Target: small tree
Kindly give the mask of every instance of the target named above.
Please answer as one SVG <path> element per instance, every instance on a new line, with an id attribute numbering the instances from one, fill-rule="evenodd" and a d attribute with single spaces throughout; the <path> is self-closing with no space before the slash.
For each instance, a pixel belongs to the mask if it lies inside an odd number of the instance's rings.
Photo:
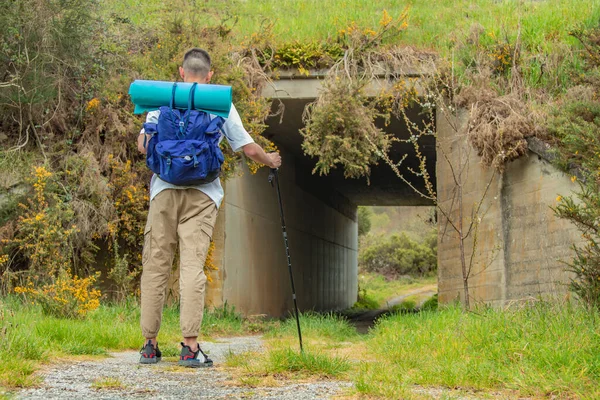
<path id="1" fill-rule="evenodd" d="M 371 221 L 372 211 L 367 207 L 358 207 L 358 235 L 363 236 L 367 234 L 371 229 L 371 225 L 372 225 Z"/>

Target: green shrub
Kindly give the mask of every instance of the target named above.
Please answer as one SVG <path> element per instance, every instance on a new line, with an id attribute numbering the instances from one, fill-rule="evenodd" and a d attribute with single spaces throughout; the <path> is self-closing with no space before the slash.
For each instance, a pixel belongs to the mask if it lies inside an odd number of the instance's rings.
<path id="1" fill-rule="evenodd" d="M 433 248 L 424 243 L 419 243 L 410 238 L 405 232 L 398 235 L 393 235 L 386 239 L 382 236 L 373 237 L 369 243 L 365 243 L 365 248 L 359 253 L 359 266 L 366 271 L 377 272 L 386 275 L 396 276 L 401 275 L 416 275 L 423 276 L 429 274 L 437 269 L 437 261 L 436 248 Z"/>
<path id="2" fill-rule="evenodd" d="M 572 291 L 589 306 L 600 307 L 600 196 L 598 185 L 600 177 L 600 139 L 597 134 L 600 129 L 600 105 L 593 99 L 594 95 L 590 94 L 587 100 L 585 93 L 580 93 L 575 101 L 567 102 L 549 123 L 550 131 L 560 140 L 559 165 L 566 170 L 576 169 L 578 177 L 573 175 L 572 180 L 578 181 L 579 189 L 574 195 L 558 196 L 558 203 L 554 210 L 557 215 L 574 223 L 582 234 L 584 242 L 572 245 L 575 255 L 571 261 L 564 260 L 574 275 L 570 286 Z"/>
<path id="3" fill-rule="evenodd" d="M 553 118 L 548 121 L 548 130 L 558 140 L 559 148 L 556 161 L 563 170 L 576 175 L 571 178 L 578 181 L 579 189 L 574 195 L 558 196 L 558 205 L 553 209 L 557 215 L 574 223 L 581 233 L 584 240 L 581 244 L 573 244 L 574 256 L 572 260 L 566 261 L 568 268 L 574 275 L 570 286 L 573 292 L 587 305 L 600 308 L 600 199 L 598 184 L 600 180 L 600 138 L 598 134 L 600 127 L 600 105 L 597 100 L 600 82 L 598 78 L 600 66 L 600 27 L 590 29 L 576 29 L 570 33 L 583 44 L 586 62 L 585 73 L 579 76 L 575 82 L 581 85 L 570 90 L 562 104 L 555 109 Z"/>
<path id="4" fill-rule="evenodd" d="M 363 236 L 367 234 L 371 229 L 372 224 L 371 219 L 373 213 L 369 207 L 358 207 L 358 232 L 359 236 Z"/>
<path id="5" fill-rule="evenodd" d="M 421 308 L 422 311 L 434 311 L 438 309 L 438 295 L 436 292 L 436 294 L 426 301 L 423 304 Z"/>
<path id="6" fill-rule="evenodd" d="M 6 148 L 21 148 L 25 154 L 33 153 L 31 165 L 44 165 L 53 185 L 45 202 L 21 200 L 20 190 L 23 173 L 4 153 L 0 153 L 0 168 L 6 172 L 0 180 L 0 201 L 7 204 L 0 212 L 0 290 L 8 293 L 17 277 L 41 270 L 55 272 L 59 265 L 82 277 L 93 274 L 101 261 L 116 287 L 117 298 L 121 299 L 136 289 L 141 262 L 142 235 L 147 213 L 149 172 L 131 137 L 140 130 L 143 117 L 132 115 L 133 107 L 126 93 L 131 80 L 139 79 L 179 80 L 178 67 L 186 49 L 201 45 L 211 53 L 215 73 L 214 83 L 231 85 L 236 106 L 248 131 L 266 151 L 275 150 L 274 145 L 261 135 L 265 128 L 264 120 L 271 110 L 271 100 L 260 96 L 260 89 L 268 80 L 256 61 L 248 57 L 238 61 L 233 54 L 240 45 L 231 39 L 225 26 L 212 23 L 214 15 L 202 20 L 204 14 L 190 12 L 192 5 L 176 0 L 174 6 L 152 25 L 133 28 L 131 18 L 101 14 L 106 5 L 93 0 L 50 1 L 42 0 L 0 2 L 0 139 Z M 224 179 L 233 175 L 241 156 L 232 152 L 223 141 L 226 161 L 222 170 Z M 99 246 L 108 247 L 111 257 L 95 258 Z M 260 164 L 248 162 L 251 171 L 255 172 Z M 52 274 L 47 272 L 42 278 L 48 280 Z"/>
<path id="7" fill-rule="evenodd" d="M 53 283 L 45 285 L 41 287 L 35 287 L 31 282 L 27 285 L 22 287 L 18 286 L 14 288 L 15 293 L 22 293 L 26 300 L 36 304 L 39 304 L 46 315 L 62 318 L 72 319 L 85 318 L 89 312 L 97 309 L 100 304 L 99 300 L 101 296 L 100 290 L 92 288 L 99 274 L 85 278 L 80 278 L 76 276 L 71 276 L 70 271 L 60 271 L 59 275 Z"/>
<path id="8" fill-rule="evenodd" d="M 393 313 L 402 313 L 413 312 L 416 310 L 417 306 L 416 301 L 412 299 L 406 299 L 401 302 L 401 303 L 394 306 L 390 309 Z"/>
<path id="9" fill-rule="evenodd" d="M 571 246 L 575 253 L 574 259 L 567 262 L 568 269 L 575 274 L 570 285 L 571 290 L 587 305 L 600 308 L 600 195 L 598 191 L 597 184 L 593 183 L 580 183 L 580 190 L 574 195 L 564 197 L 554 209 L 557 215 L 574 223 L 582 233 L 585 243 Z"/>
<path id="10" fill-rule="evenodd" d="M 353 310 L 374 310 L 379 309 L 379 302 L 375 298 L 368 294 L 367 290 L 363 288 L 359 288 L 358 297 L 357 301 L 352 307 Z"/>
<path id="11" fill-rule="evenodd" d="M 0 125 L 8 135 L 12 145 L 24 146 L 28 143 L 37 143 L 41 149 L 45 145 L 44 136 L 57 132 L 63 133 L 76 126 L 83 107 L 82 99 L 89 85 L 95 50 L 93 42 L 98 27 L 93 15 L 97 2 L 93 0 L 50 1 L 44 0 L 23 0 L 19 1 L 4 1 L 0 3 L 0 74 L 3 86 L 0 96 Z"/>
<path id="12" fill-rule="evenodd" d="M 10 266 L 11 255 L 18 253 L 27 258 L 30 274 L 36 277 L 36 282 L 47 283 L 61 271 L 69 270 L 72 256 L 72 239 L 77 229 L 73 222 L 73 211 L 67 202 L 56 193 L 56 179 L 45 166 L 33 167 L 29 183 L 34 187 L 34 192 L 27 199 L 26 204 L 20 203 L 21 213 L 16 223 L 16 232 L 11 239 L 3 239 L 2 244 L 4 248 L 0 248 L 0 266 L 5 264 L 6 272 Z M 3 287 L 10 287 L 10 282 L 3 282 Z M 10 274 L 6 274 L 5 279 L 10 279 Z"/>

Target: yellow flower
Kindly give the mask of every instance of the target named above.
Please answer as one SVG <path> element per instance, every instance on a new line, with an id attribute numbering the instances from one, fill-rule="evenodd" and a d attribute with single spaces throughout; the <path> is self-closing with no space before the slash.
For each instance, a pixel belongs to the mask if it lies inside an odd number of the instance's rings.
<path id="1" fill-rule="evenodd" d="M 86 107 L 86 111 L 90 111 L 96 109 L 100 104 L 100 100 L 97 98 L 93 98 L 88 102 Z"/>
<path id="2" fill-rule="evenodd" d="M 572 176 L 571 179 L 572 182 L 574 182 L 578 179 L 577 178 L 576 176 Z"/>
<path id="3" fill-rule="evenodd" d="M 562 196 L 558 195 L 560 196 L 557 196 L 556 201 L 559 202 L 562 200 Z"/>
<path id="4" fill-rule="evenodd" d="M 388 26 L 392 21 L 393 19 L 385 9 L 384 9 L 382 17 L 379 23 L 379 25 L 383 26 L 384 27 Z"/>

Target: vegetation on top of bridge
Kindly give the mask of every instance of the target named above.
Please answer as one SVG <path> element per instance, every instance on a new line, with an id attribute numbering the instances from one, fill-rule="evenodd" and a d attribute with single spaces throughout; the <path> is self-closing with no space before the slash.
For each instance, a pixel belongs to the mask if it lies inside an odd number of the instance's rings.
<path id="1" fill-rule="evenodd" d="M 578 41 L 569 34 L 572 29 L 592 26 L 600 19 L 600 8 L 597 0 L 522 1 L 512 0 L 497 1 L 479 0 L 442 0 L 431 3 L 414 0 L 399 1 L 385 0 L 376 2 L 365 0 L 255 0 L 251 1 L 235 0 L 225 2 L 214 0 L 181 2 L 175 7 L 156 0 L 143 1 L 143 13 L 139 13 L 140 0 L 112 0 L 104 3 L 105 13 L 142 29 L 159 25 L 165 15 L 186 7 L 203 16 L 204 24 L 217 24 L 226 19 L 229 27 L 233 26 L 232 34 L 242 46 L 260 37 L 260 32 L 267 30 L 272 34 L 267 38 L 261 38 L 274 55 L 281 55 L 281 67 L 300 66 L 306 68 L 317 65 L 329 56 L 334 58 L 343 56 L 344 38 L 349 29 L 360 29 L 368 32 L 376 29 L 385 9 L 392 18 L 397 18 L 408 9 L 408 28 L 401 36 L 389 40 L 390 44 L 405 45 L 427 50 L 433 50 L 445 57 L 455 54 L 457 60 L 463 56 L 456 51 L 463 37 L 474 30 L 482 30 L 484 44 L 492 48 L 515 42 L 520 26 L 522 31 L 521 41 L 528 54 L 525 58 L 530 64 L 532 83 L 557 87 L 552 81 L 553 68 L 557 66 L 563 83 L 568 83 L 570 63 L 579 64 L 582 60 L 570 60 L 573 46 Z"/>

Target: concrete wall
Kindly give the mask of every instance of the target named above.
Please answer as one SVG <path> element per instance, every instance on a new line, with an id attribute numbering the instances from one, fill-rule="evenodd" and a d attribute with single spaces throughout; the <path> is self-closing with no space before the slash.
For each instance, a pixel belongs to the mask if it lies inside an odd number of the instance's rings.
<path id="1" fill-rule="evenodd" d="M 502 305 L 509 301 L 527 298 L 531 296 L 562 296 L 567 290 L 566 284 L 570 278 L 560 260 L 568 260 L 572 257 L 571 244 L 580 241 L 580 236 L 572 223 L 556 218 L 550 207 L 556 204 L 556 196 L 568 194 L 576 188 L 568 176 L 557 170 L 545 160 L 533 153 L 509 164 L 503 174 L 495 174 L 492 170 L 481 165 L 480 160 L 463 135 L 455 133 L 446 119 L 438 111 L 438 157 L 436 172 L 440 205 L 457 225 L 459 218 L 457 189 L 450 164 L 458 175 L 459 166 L 465 165 L 462 180 L 464 225 L 465 233 L 471 221 L 472 211 L 481 200 L 486 187 L 490 185 L 482 204 L 481 220 L 475 233 L 464 242 L 467 263 L 476 242 L 473 266 L 470 275 L 470 295 L 473 300 Z M 439 298 L 442 303 L 464 298 L 459 236 L 444 216 L 438 213 L 439 234 L 438 243 Z M 468 115 L 463 112 L 455 123 L 463 130 Z M 441 152 L 445 152 L 450 162 L 446 161 Z"/>
<path id="2" fill-rule="evenodd" d="M 290 282 L 281 228 L 276 189 L 271 187 L 267 180 L 268 170 L 264 167 L 255 176 L 246 171 L 243 176 L 232 179 L 226 183 L 225 196 L 213 238 L 216 244 L 215 263 L 220 269 L 211 275 L 213 282 L 208 285 L 207 305 L 219 306 L 226 302 L 246 315 L 265 314 L 272 316 L 283 316 L 293 307 Z M 342 213 L 300 188 L 296 183 L 293 156 L 283 153 L 284 165 L 279 174 L 298 301 L 300 309 L 330 310 L 350 307 L 357 299 L 357 260 L 358 238 L 356 218 L 348 218 L 347 208 Z"/>

